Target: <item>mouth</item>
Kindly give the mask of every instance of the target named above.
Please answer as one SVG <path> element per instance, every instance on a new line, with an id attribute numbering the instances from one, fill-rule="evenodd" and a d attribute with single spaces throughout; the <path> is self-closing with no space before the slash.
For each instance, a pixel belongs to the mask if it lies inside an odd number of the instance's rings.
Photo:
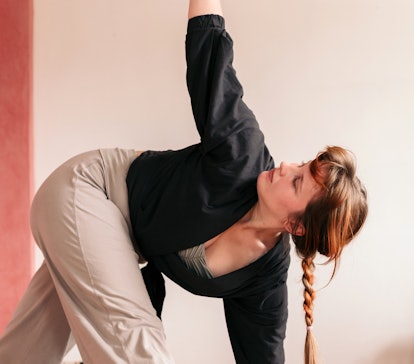
<path id="1" fill-rule="evenodd" d="M 273 170 L 270 170 L 268 175 L 269 175 L 270 182 L 273 182 L 273 178 L 275 169 L 271 169 Z"/>

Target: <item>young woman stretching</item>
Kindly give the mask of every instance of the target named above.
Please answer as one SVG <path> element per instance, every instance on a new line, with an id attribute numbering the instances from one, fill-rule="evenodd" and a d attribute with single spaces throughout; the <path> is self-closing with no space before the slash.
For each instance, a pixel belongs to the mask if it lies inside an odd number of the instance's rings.
<path id="1" fill-rule="evenodd" d="M 240 364 L 275 364 L 284 362 L 283 344 L 287 318 L 287 273 L 289 265 L 289 238 L 291 234 L 298 254 L 303 258 L 306 322 L 308 330 L 307 343 L 311 341 L 313 289 L 313 259 L 318 252 L 337 262 L 344 246 L 359 232 L 367 213 L 366 191 L 355 175 L 354 161 L 347 151 L 339 147 L 329 147 L 308 163 L 298 164 L 281 163 L 276 169 L 254 115 L 242 100 L 243 92 L 232 65 L 233 55 L 232 41 L 225 29 L 219 0 L 191 0 L 186 42 L 187 81 L 195 122 L 201 138 L 200 143 L 178 151 L 97 150 L 74 157 L 51 174 L 38 191 L 32 204 L 31 223 L 34 236 L 46 260 L 34 277 L 0 343 L 0 361 L 10 363 L 60 363 L 67 349 L 70 333 L 74 336 L 84 361 L 88 363 L 174 363 L 166 348 L 163 328 L 159 318 L 165 293 L 161 272 L 192 293 L 223 298 L 228 330 L 236 362 Z M 312 350 L 307 345 L 306 362 L 313 362 Z M 138 260 L 149 262 L 141 272 Z"/>

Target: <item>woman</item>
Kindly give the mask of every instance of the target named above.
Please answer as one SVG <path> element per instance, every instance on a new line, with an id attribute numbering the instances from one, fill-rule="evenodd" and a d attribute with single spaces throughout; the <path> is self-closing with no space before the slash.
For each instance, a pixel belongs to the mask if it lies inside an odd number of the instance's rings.
<path id="1" fill-rule="evenodd" d="M 311 342 L 313 259 L 318 251 L 337 263 L 343 248 L 361 228 L 367 213 L 366 192 L 356 176 L 354 162 L 349 153 L 338 147 L 329 147 L 314 160 L 300 165 L 283 163 L 276 169 L 254 116 L 242 100 L 242 89 L 232 67 L 233 54 L 232 41 L 225 29 L 219 0 L 190 0 L 186 43 L 187 81 L 195 120 L 201 139 L 200 143 L 178 151 L 138 152 L 127 150 L 102 150 L 86 153 L 71 159 L 56 170 L 39 189 L 32 206 L 31 221 L 34 236 L 45 257 L 45 262 L 34 277 L 0 343 L 0 360 L 10 363 L 56 363 L 62 360 L 72 331 L 84 361 L 90 363 L 174 363 L 165 346 L 165 338 L 160 318 L 165 289 L 160 271 L 194 294 L 223 298 L 229 335 L 237 363 L 284 363 L 283 343 L 287 318 L 287 272 L 289 264 L 289 233 L 293 238 L 297 251 L 303 258 L 306 321 L 308 330 L 307 342 Z M 138 263 L 139 259 L 149 261 L 141 273 Z M 307 349 L 307 363 L 312 360 Z"/>

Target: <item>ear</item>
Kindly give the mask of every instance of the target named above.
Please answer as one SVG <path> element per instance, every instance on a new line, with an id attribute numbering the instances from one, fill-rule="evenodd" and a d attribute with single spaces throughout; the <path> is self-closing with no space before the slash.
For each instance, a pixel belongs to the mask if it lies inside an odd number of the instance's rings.
<path id="1" fill-rule="evenodd" d="M 305 228 L 301 221 L 299 222 L 292 219 L 288 219 L 284 224 L 286 231 L 288 231 L 291 235 L 302 236 L 305 234 Z"/>

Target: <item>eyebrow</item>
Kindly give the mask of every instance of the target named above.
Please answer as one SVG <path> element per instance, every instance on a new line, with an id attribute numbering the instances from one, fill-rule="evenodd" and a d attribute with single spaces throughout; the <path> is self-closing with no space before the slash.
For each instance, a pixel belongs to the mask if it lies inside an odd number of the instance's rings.
<path id="1" fill-rule="evenodd" d="M 300 177 L 298 179 L 297 192 L 300 193 L 302 191 L 304 176 L 303 172 Z"/>
<path id="2" fill-rule="evenodd" d="M 297 193 L 300 193 L 302 190 L 304 179 L 304 174 L 303 171 L 299 178 L 298 179 L 297 189 Z M 299 166 L 299 168 L 301 168 L 307 165 L 307 162 L 302 162 Z"/>

